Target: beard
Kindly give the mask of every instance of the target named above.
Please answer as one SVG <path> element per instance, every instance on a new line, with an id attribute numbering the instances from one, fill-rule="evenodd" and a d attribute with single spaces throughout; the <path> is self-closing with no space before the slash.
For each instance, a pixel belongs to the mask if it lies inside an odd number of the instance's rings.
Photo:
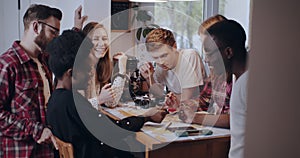
<path id="1" fill-rule="evenodd" d="M 43 27 L 40 33 L 36 38 L 34 41 L 40 48 L 42 52 L 43 51 L 47 48 L 46 47 L 51 40 L 52 39 L 47 38 L 46 35 L 44 27 Z"/>

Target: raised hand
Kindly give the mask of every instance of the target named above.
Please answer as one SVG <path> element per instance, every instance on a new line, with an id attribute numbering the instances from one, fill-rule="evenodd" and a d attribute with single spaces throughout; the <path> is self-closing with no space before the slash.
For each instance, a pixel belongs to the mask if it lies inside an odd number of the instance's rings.
<path id="1" fill-rule="evenodd" d="M 78 29 L 82 29 L 83 25 L 83 23 L 87 20 L 88 16 L 82 16 L 82 7 L 81 5 L 75 10 L 74 21 L 74 27 Z"/>
<path id="2" fill-rule="evenodd" d="M 126 74 L 126 66 L 128 57 L 127 57 L 125 53 L 121 52 L 117 52 L 119 53 L 116 53 L 113 57 L 114 60 L 118 60 L 119 72 L 121 74 Z"/>

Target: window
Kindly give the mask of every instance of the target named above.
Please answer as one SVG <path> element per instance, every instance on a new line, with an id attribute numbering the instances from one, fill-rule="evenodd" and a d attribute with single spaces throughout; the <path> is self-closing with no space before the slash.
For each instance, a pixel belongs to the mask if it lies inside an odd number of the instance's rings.
<path id="1" fill-rule="evenodd" d="M 175 36 L 178 49 L 187 49 L 191 48 L 198 51 L 202 59 L 204 58 L 202 51 L 202 44 L 199 38 L 198 33 L 198 29 L 201 23 L 207 18 L 217 14 L 221 14 L 230 19 L 235 20 L 242 24 L 245 30 L 247 35 L 247 39 L 249 39 L 248 35 L 249 29 L 249 20 L 250 0 L 209 0 L 187 1 L 170 1 L 163 3 L 140 3 L 140 7 L 146 7 L 144 8 L 140 8 L 140 11 L 144 9 L 149 11 L 153 14 L 152 16 L 152 20 L 146 24 L 147 23 L 142 23 L 136 26 L 148 25 L 153 23 L 161 27 L 166 28 L 172 30 Z M 145 50 L 143 49 L 138 51 L 140 55 Z"/>
<path id="2" fill-rule="evenodd" d="M 199 26 L 203 20 L 203 0 L 198 1 L 171 1 L 164 3 L 155 3 L 154 12 L 154 23 L 160 26 L 160 27 L 167 28 L 173 31 L 176 39 L 178 48 L 197 48 L 199 44 L 199 38 L 197 33 Z"/>
<path id="3" fill-rule="evenodd" d="M 227 18 L 235 20 L 242 24 L 246 32 L 248 40 L 249 26 L 250 0 L 245 0 L 241 1 L 237 0 L 233 1 L 227 0 L 200 0 L 198 1 L 171 1 L 164 3 L 155 3 L 154 12 L 154 22 L 160 26 L 168 28 L 172 30 L 175 34 L 177 42 L 179 48 L 193 48 L 201 50 L 198 46 L 197 40 L 199 41 L 197 34 L 198 28 L 202 21 L 211 16 L 217 14 L 221 14 L 227 17 Z"/>
<path id="4" fill-rule="evenodd" d="M 249 45 L 248 40 L 249 42 L 250 18 L 250 0 L 241 0 L 243 1 L 237 0 L 219 0 L 219 13 L 230 19 L 236 20 L 238 22 L 242 25 L 245 31 L 247 36 L 247 39 L 246 43 L 248 47 Z"/>

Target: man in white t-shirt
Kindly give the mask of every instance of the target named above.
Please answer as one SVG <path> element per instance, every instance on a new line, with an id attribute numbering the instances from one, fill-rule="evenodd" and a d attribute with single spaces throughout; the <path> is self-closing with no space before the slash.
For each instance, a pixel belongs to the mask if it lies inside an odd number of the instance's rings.
<path id="1" fill-rule="evenodd" d="M 245 47 L 246 35 L 244 30 L 240 24 L 233 20 L 226 20 L 217 23 L 211 26 L 207 31 L 210 34 L 204 39 L 203 46 L 204 50 L 209 57 L 210 61 L 209 59 L 208 64 L 214 67 L 219 66 L 220 62 L 224 63 L 225 69 L 227 73 L 233 73 L 236 77 L 236 81 L 233 88 L 230 100 L 230 119 L 231 141 L 231 145 L 229 154 L 229 158 L 244 158 L 244 145 L 245 129 L 247 106 L 247 81 L 248 77 L 247 66 L 247 60 L 248 54 Z M 217 53 L 220 56 L 216 56 Z"/>
<path id="2" fill-rule="evenodd" d="M 152 31 L 147 35 L 146 42 L 146 46 L 147 50 L 151 55 L 155 61 L 157 65 L 155 69 L 151 63 L 146 63 L 141 66 L 140 69 L 142 75 L 147 81 L 150 86 L 150 89 L 159 89 L 163 88 L 156 83 L 167 87 L 170 92 L 176 96 L 177 100 L 167 100 L 165 104 L 172 105 L 178 105 L 180 101 L 184 101 L 192 98 L 198 96 L 199 92 L 199 86 L 203 84 L 203 77 L 201 71 L 201 61 L 200 57 L 196 51 L 191 49 L 177 50 L 176 42 L 173 34 L 170 30 L 159 28 Z"/>

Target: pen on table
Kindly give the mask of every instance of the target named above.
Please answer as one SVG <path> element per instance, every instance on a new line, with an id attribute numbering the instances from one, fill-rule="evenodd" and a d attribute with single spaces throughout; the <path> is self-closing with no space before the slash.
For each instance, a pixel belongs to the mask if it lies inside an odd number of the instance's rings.
<path id="1" fill-rule="evenodd" d="M 165 131 L 166 130 L 171 126 L 172 122 L 169 122 L 167 126 L 165 127 Z"/>

